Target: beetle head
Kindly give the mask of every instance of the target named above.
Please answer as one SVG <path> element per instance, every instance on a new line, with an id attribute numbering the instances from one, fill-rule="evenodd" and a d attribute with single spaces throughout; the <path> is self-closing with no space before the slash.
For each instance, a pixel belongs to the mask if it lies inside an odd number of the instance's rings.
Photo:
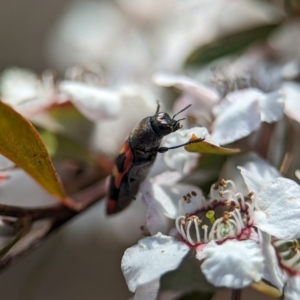
<path id="1" fill-rule="evenodd" d="M 175 114 L 172 118 L 166 113 L 162 112 L 158 112 L 152 117 L 151 124 L 153 131 L 157 134 L 161 136 L 164 136 L 176 131 L 181 128 L 182 128 L 183 124 L 178 123 L 185 118 L 177 120 L 174 119 L 177 115 L 190 107 L 192 105 L 189 105 L 183 109 L 179 112 Z"/>

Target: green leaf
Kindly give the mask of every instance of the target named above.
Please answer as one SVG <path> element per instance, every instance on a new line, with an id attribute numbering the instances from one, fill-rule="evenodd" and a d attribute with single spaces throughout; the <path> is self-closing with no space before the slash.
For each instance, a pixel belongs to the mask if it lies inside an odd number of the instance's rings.
<path id="1" fill-rule="evenodd" d="M 163 275 L 160 280 L 160 291 L 158 291 L 162 294 L 166 291 L 179 291 L 186 295 L 190 295 L 196 293 L 201 295 L 200 299 L 206 300 L 211 299 L 215 289 L 210 283 L 208 283 L 204 275 L 201 271 L 200 264 L 200 260 L 196 259 L 194 250 L 190 250 L 188 254 L 185 256 L 180 265 L 176 270 L 170 271 Z M 182 299 L 190 299 L 188 298 L 179 298 Z"/>
<path id="2" fill-rule="evenodd" d="M 186 64 L 196 66 L 207 64 L 216 59 L 243 50 L 255 42 L 266 39 L 280 24 L 273 24 L 263 25 L 258 27 L 245 30 L 230 34 L 222 37 L 212 42 L 202 46 L 193 52 L 187 60 Z"/>
<path id="3" fill-rule="evenodd" d="M 190 152 L 204 153 L 220 155 L 232 155 L 241 152 L 240 149 L 233 149 L 221 147 L 215 145 L 208 142 L 204 140 L 204 141 L 199 142 L 197 143 L 193 143 L 186 146 L 185 145 L 185 150 L 189 151 Z M 191 141 L 198 139 L 194 134 L 190 140 Z"/>
<path id="4" fill-rule="evenodd" d="M 10 106 L 0 101 L 0 153 L 12 161 L 18 166 L 23 169 L 33 178 L 46 190 L 61 201 L 67 201 L 64 190 L 58 178 L 49 155 L 42 140 L 34 126 L 20 114 L 12 109 Z"/>

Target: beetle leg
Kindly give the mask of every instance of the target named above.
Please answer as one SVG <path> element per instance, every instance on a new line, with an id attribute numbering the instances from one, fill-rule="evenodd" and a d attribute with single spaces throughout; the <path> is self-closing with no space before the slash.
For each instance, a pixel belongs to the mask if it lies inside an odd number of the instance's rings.
<path id="1" fill-rule="evenodd" d="M 161 153 L 165 153 L 166 152 L 169 150 L 175 149 L 191 144 L 201 142 L 205 139 L 203 138 L 198 138 L 198 139 L 191 141 L 189 141 L 185 143 L 175 146 L 171 147 L 161 147 L 157 149 L 157 152 Z"/>
<path id="2" fill-rule="evenodd" d="M 191 141 L 189 141 L 185 143 L 175 146 L 171 147 L 159 147 L 151 148 L 147 150 L 140 150 L 146 152 L 148 153 L 149 151 L 150 153 L 153 152 L 165 153 L 166 152 L 169 150 L 175 149 L 191 144 L 201 142 L 205 139 L 203 138 L 198 138 L 198 139 Z"/>

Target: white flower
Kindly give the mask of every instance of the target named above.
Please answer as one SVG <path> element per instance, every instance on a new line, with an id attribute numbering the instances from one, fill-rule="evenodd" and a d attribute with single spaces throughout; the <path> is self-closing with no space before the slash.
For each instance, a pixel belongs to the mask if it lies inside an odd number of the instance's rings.
<path id="1" fill-rule="evenodd" d="M 285 114 L 290 118 L 300 123 L 300 103 L 299 99 L 300 95 L 300 86 L 298 83 L 294 82 L 285 82 L 282 87 L 283 91 L 284 94 L 286 98 L 285 103 L 286 101 L 285 110 Z"/>
<path id="2" fill-rule="evenodd" d="M 47 109 L 55 103 L 60 103 L 67 100 L 57 93 L 52 73 L 48 72 L 44 72 L 40 79 L 35 73 L 30 70 L 18 68 L 12 68 L 4 71 L 1 76 L 0 89 L 1 96 L 3 101 L 9 104 L 19 111 L 27 117 L 31 117 Z"/>
<path id="3" fill-rule="evenodd" d="M 277 121 L 282 118 L 284 109 L 284 103 L 282 95 L 277 91 L 268 94 L 253 88 L 247 88 L 249 89 L 240 90 L 229 93 L 224 100 L 222 100 L 218 106 L 214 108 L 216 118 L 212 126 L 213 128 L 212 137 L 221 144 L 227 144 L 245 137 L 251 134 L 252 132 L 257 130 L 262 122 L 272 123 Z"/>
<path id="4" fill-rule="evenodd" d="M 241 173 L 248 187 L 248 189 L 254 192 L 256 209 L 255 216 L 255 226 L 261 230 L 279 239 L 287 239 L 300 238 L 300 221 L 299 217 L 300 211 L 300 186 L 292 180 L 286 178 L 280 177 L 276 169 L 266 163 L 262 164 L 263 163 L 252 162 L 240 167 Z"/>
<path id="5" fill-rule="evenodd" d="M 244 178 L 248 188 L 255 192 L 255 199 L 256 209 L 254 217 L 255 226 L 267 234 L 262 233 L 263 239 L 263 251 L 266 261 L 264 273 L 264 277 L 280 289 L 284 289 L 284 300 L 295 300 L 299 298 L 300 292 L 300 232 L 299 228 L 300 223 L 299 219 L 300 209 L 300 186 L 290 179 L 280 177 L 276 169 L 264 162 L 249 162 L 240 168 L 241 173 Z"/>
<path id="6" fill-rule="evenodd" d="M 105 88 L 98 86 L 91 86 L 85 83 L 73 81 L 62 81 L 59 85 L 59 90 L 68 96 L 72 102 L 84 116 L 93 121 L 98 121 L 104 118 L 114 117 L 120 113 L 121 107 L 121 98 L 118 92 L 111 89 Z"/>
<path id="7" fill-rule="evenodd" d="M 172 202 L 164 202 L 166 193 L 173 191 L 173 195 L 181 193 L 182 189 L 178 185 L 170 186 L 169 190 L 155 186 L 154 195 L 162 197 L 155 208 L 154 199 L 148 194 L 144 196 L 153 209 L 159 210 L 159 204 L 163 215 L 175 219 L 176 230 L 171 230 L 172 238 L 160 233 L 142 240 L 141 244 L 131 247 L 126 251 L 122 261 L 122 268 L 128 285 L 131 291 L 135 291 L 141 287 L 151 283 L 167 271 L 177 268 L 181 261 L 191 248 L 196 250 L 196 257 L 202 262 L 201 269 L 209 282 L 216 286 L 223 286 L 236 289 L 241 288 L 261 279 L 263 268 L 263 257 L 258 244 L 257 236 L 252 229 L 254 208 L 251 199 L 235 191 L 234 184 L 230 181 L 222 181 L 221 183 L 212 186 L 209 200 L 204 199 L 201 192 L 196 188 L 186 194 L 179 201 L 176 211 Z"/>
<path id="8" fill-rule="evenodd" d="M 175 170 L 185 175 L 191 172 L 191 171 L 196 165 L 198 161 L 199 155 L 200 154 L 187 152 L 183 147 L 178 148 L 170 150 L 164 154 L 163 158 L 167 166 L 174 170 Z M 165 136 L 160 146 L 167 147 L 172 147 L 178 145 L 183 144 L 189 141 L 193 134 L 197 136 L 198 138 L 202 138 L 209 142 L 216 144 L 211 138 L 206 128 L 202 127 L 195 127 L 188 129 L 182 129 L 175 132 L 169 135 Z"/>
<path id="9" fill-rule="evenodd" d="M 282 118 L 284 109 L 284 101 L 282 95 L 278 90 L 271 93 L 267 93 L 255 88 L 247 88 L 228 93 L 225 98 L 221 100 L 221 98 L 217 92 L 211 88 L 206 87 L 194 80 L 185 76 L 177 76 L 169 74 L 157 74 L 152 78 L 156 84 L 163 86 L 173 86 L 183 92 L 183 96 L 177 101 L 177 109 L 179 109 L 188 102 L 194 103 L 195 111 L 188 111 L 184 114 L 203 118 L 211 125 L 212 130 L 211 135 L 213 139 L 222 145 L 227 144 L 248 136 L 253 132 L 259 129 L 262 122 L 272 123 L 277 121 Z"/>

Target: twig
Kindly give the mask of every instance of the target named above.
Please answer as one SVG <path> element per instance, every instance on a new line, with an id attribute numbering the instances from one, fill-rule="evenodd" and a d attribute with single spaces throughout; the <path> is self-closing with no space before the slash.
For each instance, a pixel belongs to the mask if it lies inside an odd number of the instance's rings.
<path id="1" fill-rule="evenodd" d="M 33 208 L 19 207 L 0 204 L 0 215 L 19 218 L 23 218 L 27 217 L 31 219 L 34 224 L 33 229 L 14 246 L 0 261 L 0 272 L 7 268 L 9 266 L 17 261 L 31 251 L 41 245 L 43 241 L 64 224 L 76 215 L 86 210 L 88 207 L 97 202 L 105 195 L 105 180 L 103 180 L 98 183 L 93 185 L 86 189 L 74 195 L 72 199 L 75 203 L 81 207 L 81 211 L 73 211 L 61 205 L 45 208 Z"/>
<path id="2" fill-rule="evenodd" d="M 241 300 L 241 291 L 240 289 L 238 290 L 234 290 L 233 288 L 231 295 L 231 300 Z"/>

